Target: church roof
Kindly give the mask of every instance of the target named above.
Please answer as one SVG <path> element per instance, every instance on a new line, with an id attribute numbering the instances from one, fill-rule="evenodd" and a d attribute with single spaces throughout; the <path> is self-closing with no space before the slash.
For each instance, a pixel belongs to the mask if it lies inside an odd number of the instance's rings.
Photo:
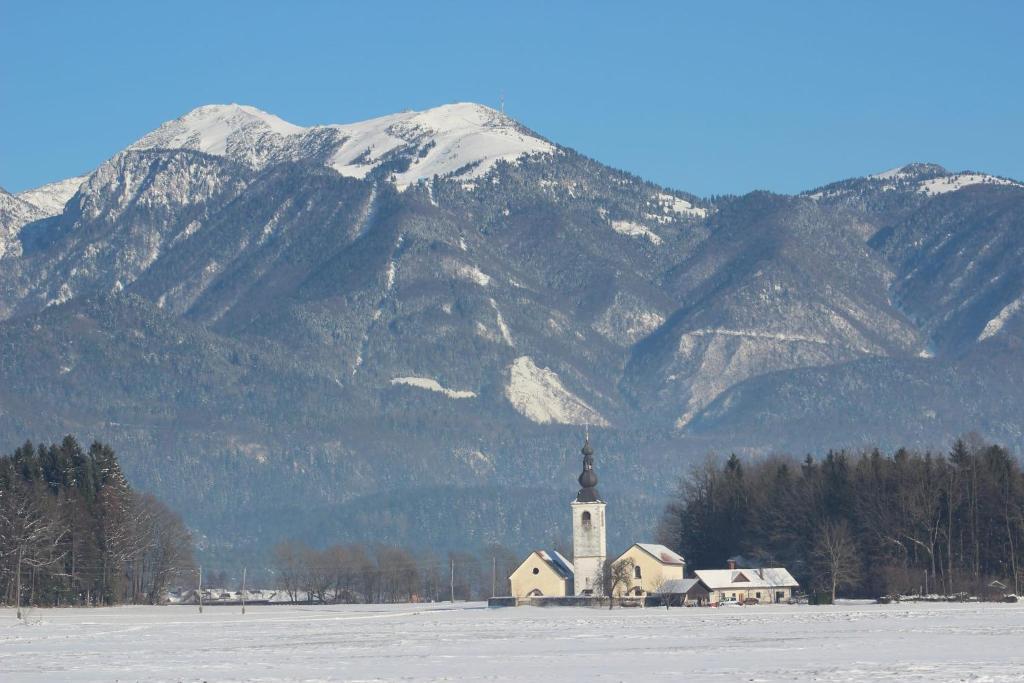
<path id="1" fill-rule="evenodd" d="M 643 543 L 636 543 L 635 545 L 651 555 L 660 562 L 667 565 L 685 565 L 685 560 L 682 556 L 663 545 L 659 544 Z"/>
<path id="2" fill-rule="evenodd" d="M 598 481 L 597 475 L 594 469 L 593 450 L 589 443 L 589 436 L 587 436 L 581 452 L 583 455 L 583 469 L 578 479 L 581 488 L 578 492 L 575 502 L 600 502 L 600 495 L 596 488 Z"/>
<path id="3" fill-rule="evenodd" d="M 572 579 L 574 576 L 574 566 L 566 558 L 556 551 L 537 550 L 535 552 L 540 558 L 565 579 Z"/>

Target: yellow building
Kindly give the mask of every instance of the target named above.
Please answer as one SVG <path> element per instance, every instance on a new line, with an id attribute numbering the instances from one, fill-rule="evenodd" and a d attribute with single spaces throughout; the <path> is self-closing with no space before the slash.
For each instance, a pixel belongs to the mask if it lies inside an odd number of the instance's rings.
<path id="1" fill-rule="evenodd" d="M 615 563 L 626 561 L 632 564 L 630 585 L 617 585 L 614 591 L 614 596 L 633 595 L 640 596 L 656 593 L 666 581 L 684 579 L 686 562 L 682 556 L 663 545 L 646 543 L 635 543 L 615 560 Z"/>
<path id="2" fill-rule="evenodd" d="M 531 553 L 517 569 L 510 575 L 511 592 L 514 597 L 519 598 L 553 596 L 561 597 L 574 595 L 573 577 L 574 571 L 572 563 L 555 551 L 538 550 Z"/>

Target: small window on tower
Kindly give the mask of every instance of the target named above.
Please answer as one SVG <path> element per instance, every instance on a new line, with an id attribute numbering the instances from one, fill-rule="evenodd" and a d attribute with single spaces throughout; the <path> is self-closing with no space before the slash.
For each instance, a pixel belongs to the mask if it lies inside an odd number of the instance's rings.
<path id="1" fill-rule="evenodd" d="M 588 511 L 584 511 L 582 514 L 582 525 L 586 528 L 591 527 L 591 513 Z"/>
<path id="2" fill-rule="evenodd" d="M 532 573 L 535 575 L 539 574 L 539 568 L 535 567 L 534 569 L 533 567 Z"/>

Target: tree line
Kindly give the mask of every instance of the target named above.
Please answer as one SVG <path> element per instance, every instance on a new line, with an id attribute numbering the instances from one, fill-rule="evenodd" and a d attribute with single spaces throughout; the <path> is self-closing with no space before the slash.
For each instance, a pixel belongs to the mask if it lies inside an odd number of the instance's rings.
<path id="1" fill-rule="evenodd" d="M 508 578 L 520 562 L 510 550 L 500 545 L 490 545 L 477 552 L 460 551 L 450 552 L 444 557 L 430 553 L 415 553 L 403 548 L 385 545 L 348 544 L 316 549 L 304 543 L 290 540 L 278 543 L 272 550 L 273 574 L 278 588 L 286 592 L 292 602 L 327 603 L 385 603 L 419 601 L 476 600 L 509 593 Z"/>
<path id="2" fill-rule="evenodd" d="M 151 495 L 131 489 L 110 446 L 95 442 L 86 450 L 70 435 L 58 444 L 34 446 L 30 441 L 0 459 L 0 594 L 7 604 L 52 606 L 65 605 L 108 605 L 122 603 L 156 603 L 162 601 L 178 573 L 193 567 L 192 540 L 180 517 Z"/>
<path id="3" fill-rule="evenodd" d="M 728 558 L 739 555 L 757 563 L 788 567 L 804 588 L 866 596 L 925 592 L 984 594 L 996 580 L 1018 595 L 1024 587 L 1024 476 L 1019 461 L 1006 449 L 972 435 L 956 441 L 948 453 L 917 452 L 899 448 L 895 453 L 831 451 L 821 460 L 808 456 L 803 461 L 781 456 L 743 461 L 734 455 L 723 461 L 708 460 L 685 476 L 675 499 L 666 507 L 658 529 L 660 541 L 682 553 L 691 568 L 723 568 Z"/>

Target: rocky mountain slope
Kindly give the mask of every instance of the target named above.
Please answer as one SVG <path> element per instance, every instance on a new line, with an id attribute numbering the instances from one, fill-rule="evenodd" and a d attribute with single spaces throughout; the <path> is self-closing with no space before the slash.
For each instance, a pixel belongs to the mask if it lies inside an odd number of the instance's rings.
<path id="1" fill-rule="evenodd" d="M 790 196 L 759 193 L 710 201 L 654 185 L 563 148 L 485 106 L 458 104 L 344 125 L 297 127 L 261 110 L 236 104 L 201 107 L 143 137 L 89 174 L 0 200 L 0 440 L 52 439 L 67 431 L 114 441 L 139 486 L 159 488 L 206 538 L 207 552 L 225 554 L 288 534 L 445 545 L 499 541 L 521 548 L 565 536 L 564 503 L 572 496 L 577 442 L 584 424 L 593 428 L 604 493 L 619 511 L 612 541 L 649 535 L 663 498 L 691 459 L 713 451 L 767 452 L 868 444 L 942 446 L 951 435 L 972 428 L 1019 448 L 1024 444 L 1019 418 L 1024 279 L 1021 269 L 1024 186 L 1013 180 L 919 164 Z"/>

